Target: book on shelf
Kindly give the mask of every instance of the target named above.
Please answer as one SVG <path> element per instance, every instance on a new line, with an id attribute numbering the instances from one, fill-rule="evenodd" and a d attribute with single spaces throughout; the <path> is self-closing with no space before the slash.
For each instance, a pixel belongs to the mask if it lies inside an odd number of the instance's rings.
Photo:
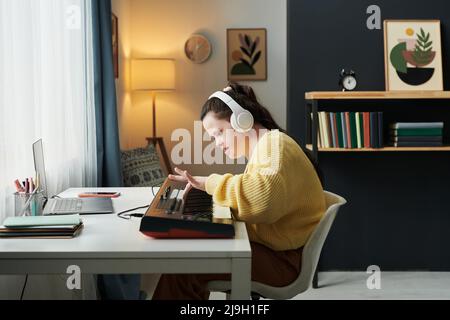
<path id="1" fill-rule="evenodd" d="M 363 117 L 364 135 L 364 147 L 366 148 L 370 148 L 370 134 L 371 136 L 370 128 L 370 116 L 369 112 L 363 112 Z"/>
<path id="2" fill-rule="evenodd" d="M 384 142 L 383 127 L 383 113 L 381 112 L 377 112 L 377 116 L 378 132 L 378 148 L 382 148 L 384 145 L 383 140 Z"/>
<path id="3" fill-rule="evenodd" d="M 338 112 L 335 114 L 336 118 L 336 124 L 338 140 L 338 144 L 339 148 L 344 148 L 343 139 L 342 119 L 342 115 L 341 112 Z"/>
<path id="4" fill-rule="evenodd" d="M 443 146 L 443 145 L 442 141 L 398 141 L 391 144 L 395 147 L 438 147 Z"/>
<path id="5" fill-rule="evenodd" d="M 391 136 L 390 139 L 393 142 L 409 142 L 413 141 L 420 142 L 425 141 L 429 142 L 434 141 L 442 141 L 443 139 L 443 137 L 439 135 L 440 136 Z"/>
<path id="6" fill-rule="evenodd" d="M 356 125 L 356 121 L 355 112 L 349 112 L 350 120 L 350 125 L 351 143 L 350 141 L 351 148 L 357 148 L 357 138 Z"/>
<path id="7" fill-rule="evenodd" d="M 348 147 L 347 140 L 348 142 L 347 135 L 347 130 L 346 121 L 346 117 L 344 112 L 341 112 L 341 124 L 343 139 L 343 148 L 348 148 Z"/>
<path id="8" fill-rule="evenodd" d="M 390 129 L 390 135 L 397 136 L 442 136 L 443 132 L 443 128 L 413 128 L 411 129 Z"/>
<path id="9" fill-rule="evenodd" d="M 410 129 L 429 128 L 438 128 L 442 129 L 444 127 L 444 123 L 442 122 L 397 122 L 395 123 L 391 123 L 389 126 L 390 129 Z"/>
<path id="10" fill-rule="evenodd" d="M 332 148 L 336 148 L 337 146 L 335 142 L 336 135 L 335 134 L 335 124 L 333 120 L 333 113 L 331 112 L 329 112 L 328 115 L 330 125 L 331 139 L 331 146 Z"/>
<path id="11" fill-rule="evenodd" d="M 359 118 L 360 113 L 358 112 L 355 113 L 356 126 L 356 130 L 357 144 L 357 148 L 362 148 L 361 140 L 360 117 Z"/>
<path id="12" fill-rule="evenodd" d="M 370 147 L 373 148 L 378 148 L 378 117 L 376 113 L 375 112 L 371 112 L 369 113 L 370 121 Z"/>

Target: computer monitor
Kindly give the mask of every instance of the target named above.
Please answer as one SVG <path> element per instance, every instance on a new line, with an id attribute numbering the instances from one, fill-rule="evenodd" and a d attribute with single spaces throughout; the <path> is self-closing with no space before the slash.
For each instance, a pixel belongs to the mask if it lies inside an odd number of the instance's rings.
<path id="1" fill-rule="evenodd" d="M 45 168 L 44 160 L 43 149 L 42 139 L 37 140 L 33 145 L 33 154 L 35 170 L 39 176 L 40 190 L 42 191 L 45 198 L 48 198 L 46 179 Z"/>

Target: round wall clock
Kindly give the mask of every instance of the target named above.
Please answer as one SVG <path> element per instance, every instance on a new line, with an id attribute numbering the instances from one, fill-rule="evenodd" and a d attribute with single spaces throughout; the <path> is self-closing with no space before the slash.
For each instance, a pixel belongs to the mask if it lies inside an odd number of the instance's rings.
<path id="1" fill-rule="evenodd" d="M 197 64 L 205 62 L 209 58 L 211 54 L 211 45 L 209 41 L 205 36 L 198 34 L 194 34 L 186 41 L 185 48 L 185 53 L 188 59 Z"/>

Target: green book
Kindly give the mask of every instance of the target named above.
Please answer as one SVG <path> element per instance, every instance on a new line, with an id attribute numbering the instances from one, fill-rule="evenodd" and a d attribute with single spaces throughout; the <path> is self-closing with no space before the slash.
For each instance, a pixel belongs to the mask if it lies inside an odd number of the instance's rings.
<path id="1" fill-rule="evenodd" d="M 341 122 L 342 124 L 342 119 L 341 112 L 336 112 L 336 123 L 337 127 L 338 139 L 339 148 L 344 148 L 343 137 L 342 127 Z"/>
<path id="2" fill-rule="evenodd" d="M 423 128 L 419 129 L 397 129 L 390 131 L 396 136 L 439 136 L 443 134 L 443 129 L 441 128 Z"/>
<path id="3" fill-rule="evenodd" d="M 350 124 L 351 142 L 351 148 L 357 148 L 357 136 L 356 123 L 356 119 L 355 112 L 350 112 L 349 114 L 350 120 Z"/>
<path id="4" fill-rule="evenodd" d="M 81 220 L 80 216 L 78 214 L 74 215 L 48 216 L 30 216 L 10 217 L 4 220 L 4 227 L 11 228 L 36 227 L 61 226 L 77 225 L 80 224 Z"/>

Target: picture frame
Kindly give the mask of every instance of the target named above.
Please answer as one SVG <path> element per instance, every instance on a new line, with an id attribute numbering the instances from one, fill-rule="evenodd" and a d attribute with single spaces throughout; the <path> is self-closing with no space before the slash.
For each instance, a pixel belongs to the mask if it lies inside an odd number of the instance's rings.
<path id="1" fill-rule="evenodd" d="M 267 80 L 267 30 L 264 28 L 229 28 L 227 31 L 227 73 L 229 81 L 262 81 Z"/>
<path id="2" fill-rule="evenodd" d="M 111 19 L 112 35 L 112 40 L 113 60 L 114 74 L 116 79 L 119 78 L 119 43 L 118 22 L 118 17 L 114 14 L 113 13 Z"/>
<path id="3" fill-rule="evenodd" d="M 385 71 L 385 85 L 386 91 L 443 91 L 442 54 L 440 20 L 384 20 L 384 49 Z"/>

